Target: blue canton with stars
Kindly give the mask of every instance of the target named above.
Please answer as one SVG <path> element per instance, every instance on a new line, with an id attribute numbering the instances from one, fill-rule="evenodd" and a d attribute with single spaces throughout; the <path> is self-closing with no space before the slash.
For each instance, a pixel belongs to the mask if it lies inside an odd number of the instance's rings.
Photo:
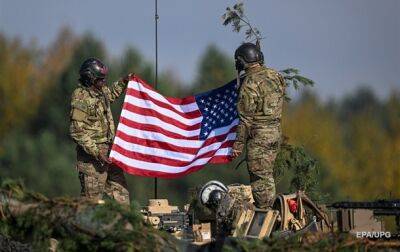
<path id="1" fill-rule="evenodd" d="M 237 103 L 238 95 L 238 91 L 235 79 L 227 84 L 219 88 L 194 96 L 198 106 L 203 117 L 201 124 L 201 129 L 199 139 L 204 141 L 208 136 L 212 130 L 222 127 L 230 125 L 238 116 L 236 107 Z"/>

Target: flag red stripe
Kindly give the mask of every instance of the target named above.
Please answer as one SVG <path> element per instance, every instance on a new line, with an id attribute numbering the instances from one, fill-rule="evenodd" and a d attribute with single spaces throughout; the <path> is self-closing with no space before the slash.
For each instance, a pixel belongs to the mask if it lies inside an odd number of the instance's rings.
<path id="1" fill-rule="evenodd" d="M 129 158 L 147 162 L 151 163 L 168 165 L 169 166 L 174 166 L 178 167 L 185 166 L 189 165 L 198 159 L 210 157 L 214 156 L 214 155 L 219 149 L 228 147 L 232 146 L 234 140 L 230 140 L 225 142 L 217 149 L 214 149 L 207 152 L 197 157 L 190 161 L 184 161 L 168 158 L 156 156 L 155 155 L 145 154 L 137 152 L 125 150 L 125 149 L 117 144 L 114 144 L 113 149 L 115 151 Z"/>
<path id="2" fill-rule="evenodd" d="M 143 130 L 153 132 L 159 133 L 171 138 L 173 138 L 179 140 L 183 139 L 184 140 L 197 140 L 200 138 L 197 136 L 193 136 L 187 137 L 189 136 L 184 136 L 180 134 L 166 130 L 158 126 L 153 125 L 149 124 L 144 124 L 136 122 L 133 121 L 127 118 L 121 116 L 119 122 L 129 127 L 134 128 L 139 130 Z M 120 132 L 118 129 L 117 133 Z"/>
<path id="3" fill-rule="evenodd" d="M 175 98 L 163 96 L 165 98 L 171 103 L 177 105 L 184 105 L 189 104 L 195 102 L 195 100 L 194 96 L 191 96 L 183 98 Z M 132 80 L 141 84 L 145 87 L 157 93 L 158 93 L 153 87 L 149 85 L 145 82 L 139 78 L 135 76 Z"/>
<path id="4" fill-rule="evenodd" d="M 201 123 L 200 122 L 196 124 L 192 125 L 187 125 L 173 118 L 169 117 L 154 110 L 153 109 L 143 108 L 133 105 L 129 103 L 125 103 L 124 105 L 124 109 L 128 111 L 146 116 L 151 116 L 159 119 L 163 121 L 168 124 L 170 124 L 187 131 L 197 130 L 201 127 Z"/>
<path id="5" fill-rule="evenodd" d="M 209 138 L 209 139 L 205 140 L 202 146 L 198 148 L 193 148 L 183 147 L 169 143 L 164 142 L 160 141 L 140 138 L 133 136 L 128 135 L 121 131 L 117 131 L 117 132 L 116 136 L 127 142 L 129 142 L 135 144 L 143 145 L 143 146 L 178 152 L 195 155 L 201 148 L 205 147 L 217 142 L 221 142 L 225 140 L 228 134 L 235 132 L 236 127 L 232 127 L 229 131 L 223 134 Z"/>
<path id="6" fill-rule="evenodd" d="M 163 108 L 171 110 L 171 111 L 180 115 L 183 117 L 190 119 L 196 118 L 200 116 L 201 116 L 201 114 L 199 110 L 192 111 L 184 113 L 178 110 L 174 107 L 169 104 L 156 99 L 148 95 L 147 93 L 130 88 L 128 88 L 126 92 L 126 94 L 140 99 L 150 101 L 159 106 Z"/>
<path id="7" fill-rule="evenodd" d="M 205 166 L 203 165 L 194 166 L 189 169 L 182 172 L 176 173 L 168 173 L 164 172 L 147 170 L 134 167 L 126 165 L 126 164 L 114 158 L 110 158 L 111 161 L 115 164 L 121 168 L 126 172 L 133 175 L 151 177 L 167 178 L 168 179 L 178 178 L 188 174 L 199 170 Z M 217 164 L 218 163 L 226 163 L 232 161 L 226 156 L 216 156 L 211 159 L 210 159 L 209 163 Z"/>

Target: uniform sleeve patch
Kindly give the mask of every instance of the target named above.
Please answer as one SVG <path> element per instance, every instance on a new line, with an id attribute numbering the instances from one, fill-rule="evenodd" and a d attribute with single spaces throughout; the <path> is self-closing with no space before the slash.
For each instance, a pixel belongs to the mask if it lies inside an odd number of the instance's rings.
<path id="1" fill-rule="evenodd" d="M 72 110 L 71 119 L 73 120 L 80 121 L 84 121 L 87 116 L 87 114 L 81 110 L 79 109 L 74 109 Z"/>

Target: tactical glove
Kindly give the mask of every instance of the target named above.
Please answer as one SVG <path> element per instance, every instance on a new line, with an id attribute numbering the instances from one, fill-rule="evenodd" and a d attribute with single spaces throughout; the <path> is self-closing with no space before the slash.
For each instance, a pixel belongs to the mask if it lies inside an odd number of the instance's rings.
<path id="1" fill-rule="evenodd" d="M 123 83 L 126 84 L 134 77 L 134 74 L 133 73 L 129 73 L 129 74 L 123 77 L 122 80 Z"/>

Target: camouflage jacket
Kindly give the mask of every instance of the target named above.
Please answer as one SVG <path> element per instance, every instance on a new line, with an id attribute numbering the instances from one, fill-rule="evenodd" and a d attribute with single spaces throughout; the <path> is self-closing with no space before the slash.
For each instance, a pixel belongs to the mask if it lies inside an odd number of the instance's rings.
<path id="1" fill-rule="evenodd" d="M 240 88 L 237 108 L 240 121 L 237 130 L 237 138 L 234 148 L 240 151 L 248 138 L 261 137 L 268 134 L 264 132 L 268 132 L 275 131 L 280 132 L 280 127 L 283 103 L 286 85 L 282 76 L 275 70 L 262 66 L 257 66 L 246 71 L 245 77 Z"/>
<path id="2" fill-rule="evenodd" d="M 99 154 L 98 144 L 103 143 L 111 143 L 113 140 L 115 132 L 115 127 L 111 110 L 110 103 L 119 97 L 127 86 L 122 81 L 118 81 L 109 86 L 104 86 L 101 91 L 79 85 L 73 92 L 71 100 L 70 125 L 70 135 L 75 142 L 87 153 L 96 158 Z"/>

